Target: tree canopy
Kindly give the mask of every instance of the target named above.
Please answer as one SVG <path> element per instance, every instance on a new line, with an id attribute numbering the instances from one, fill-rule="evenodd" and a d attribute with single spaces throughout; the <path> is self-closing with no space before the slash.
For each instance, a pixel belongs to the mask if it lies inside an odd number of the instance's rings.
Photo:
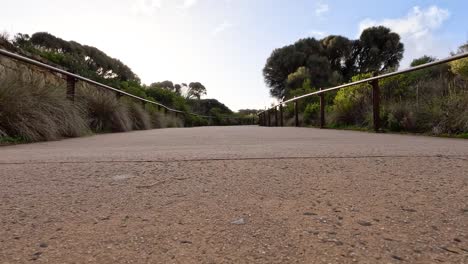
<path id="1" fill-rule="evenodd" d="M 322 87 L 339 84 L 339 83 L 349 81 L 351 77 L 359 73 L 365 73 L 377 71 L 387 71 L 398 67 L 399 63 L 403 55 L 403 45 L 400 41 L 400 37 L 395 33 L 384 27 L 374 27 L 366 29 L 362 33 L 360 39 L 356 40 L 351 40 L 342 36 L 332 35 L 319 40 L 312 38 L 299 39 L 296 43 L 274 50 L 268 59 L 264 68 L 263 73 L 266 84 L 269 86 L 271 95 L 279 99 L 283 99 L 291 93 L 287 91 L 297 87 L 292 86 L 289 78 L 290 74 L 294 73 L 301 67 L 305 67 L 311 87 Z"/>
<path id="2" fill-rule="evenodd" d="M 188 85 L 188 89 L 186 93 L 186 97 L 187 99 L 191 99 L 195 98 L 199 100 L 200 100 L 201 96 L 207 94 L 207 91 L 205 86 L 199 82 L 192 82 Z"/>
<path id="3" fill-rule="evenodd" d="M 141 82 L 138 76 L 126 65 L 119 60 L 109 56 L 97 48 L 91 46 L 83 45 L 74 41 L 66 41 L 46 32 L 38 32 L 30 36 L 27 34 L 17 34 L 12 42 L 15 46 L 33 54 L 38 55 L 52 62 L 65 68 L 70 71 L 95 80 L 109 84 L 117 85 L 123 81 Z"/>

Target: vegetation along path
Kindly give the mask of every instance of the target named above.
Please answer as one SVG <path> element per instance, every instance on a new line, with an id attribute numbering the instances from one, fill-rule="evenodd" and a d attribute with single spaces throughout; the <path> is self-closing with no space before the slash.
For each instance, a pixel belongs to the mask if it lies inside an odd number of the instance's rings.
<path id="1" fill-rule="evenodd" d="M 85 263 L 298 263 L 468 263 L 468 144 L 466 140 L 299 128 L 209 127 L 178 129 L 165 129 L 103 135 L 52 142 L 0 147 L 0 263 Z"/>

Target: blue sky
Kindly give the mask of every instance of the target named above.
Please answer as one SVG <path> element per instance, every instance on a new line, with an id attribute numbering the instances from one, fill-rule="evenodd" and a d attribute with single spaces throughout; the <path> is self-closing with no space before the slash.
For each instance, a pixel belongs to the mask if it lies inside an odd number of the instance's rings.
<path id="1" fill-rule="evenodd" d="M 46 31 L 67 40 L 75 40 L 81 43 L 95 46 L 112 56 L 120 59 L 134 70 L 146 84 L 158 81 L 171 80 L 177 83 L 199 81 L 206 85 L 209 98 L 216 98 L 234 110 L 246 108 L 263 108 L 272 102 L 262 76 L 262 69 L 272 50 L 294 42 L 300 38 L 311 37 L 321 38 L 330 34 L 337 34 L 356 39 L 363 28 L 374 25 L 386 25 L 401 35 L 406 49 L 402 67 L 406 67 L 412 59 L 427 54 L 442 58 L 468 40 L 468 19 L 466 15 L 468 1 L 460 0 L 431 1 L 427 0 L 415 1 L 395 0 L 391 1 L 361 0 L 348 1 L 316 0 L 101 0 L 82 0 L 78 1 L 58 0 L 15 0 L 2 2 L 2 15 L 0 19 L 0 32 L 5 31 L 12 35 L 18 32 L 30 34 L 39 31 Z"/>

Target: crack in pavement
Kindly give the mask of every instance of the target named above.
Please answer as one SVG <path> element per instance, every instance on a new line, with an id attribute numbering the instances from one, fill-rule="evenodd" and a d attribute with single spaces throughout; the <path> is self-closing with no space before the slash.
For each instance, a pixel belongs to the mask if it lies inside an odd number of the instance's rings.
<path id="1" fill-rule="evenodd" d="M 163 160 L 107 160 L 85 161 L 43 161 L 21 162 L 0 162 L 0 165 L 24 165 L 47 164 L 82 164 L 113 163 L 164 163 L 187 162 L 219 161 L 238 161 L 261 160 L 285 160 L 308 159 L 355 159 L 378 158 L 438 158 L 455 159 L 468 160 L 468 155 L 359 155 L 357 156 L 308 156 L 286 157 L 258 157 L 236 158 L 216 158 L 194 159 Z"/>

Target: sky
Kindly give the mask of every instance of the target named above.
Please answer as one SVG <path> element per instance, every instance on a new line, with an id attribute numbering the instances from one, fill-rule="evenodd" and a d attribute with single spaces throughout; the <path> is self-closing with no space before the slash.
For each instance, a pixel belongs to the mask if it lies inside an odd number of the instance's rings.
<path id="1" fill-rule="evenodd" d="M 170 80 L 176 83 L 202 82 L 208 90 L 207 98 L 216 98 L 233 110 L 246 109 L 263 109 L 274 101 L 270 96 L 261 73 L 267 59 L 273 50 L 293 43 L 301 38 L 309 37 L 322 38 L 328 35 L 342 35 L 352 39 L 357 39 L 364 28 L 376 25 L 384 25 L 399 33 L 405 46 L 405 55 L 400 68 L 406 68 L 413 59 L 427 54 L 439 58 L 444 58 L 468 40 L 468 19 L 466 15 L 468 0 L 394 0 L 390 1 L 364 0 L 164 0 L 1 0 L 0 32 L 5 32 L 12 36 L 17 33 L 47 32 L 66 40 L 74 40 L 80 43 L 97 47 L 112 57 L 118 58 L 130 67 L 146 85 L 159 81 Z"/>

